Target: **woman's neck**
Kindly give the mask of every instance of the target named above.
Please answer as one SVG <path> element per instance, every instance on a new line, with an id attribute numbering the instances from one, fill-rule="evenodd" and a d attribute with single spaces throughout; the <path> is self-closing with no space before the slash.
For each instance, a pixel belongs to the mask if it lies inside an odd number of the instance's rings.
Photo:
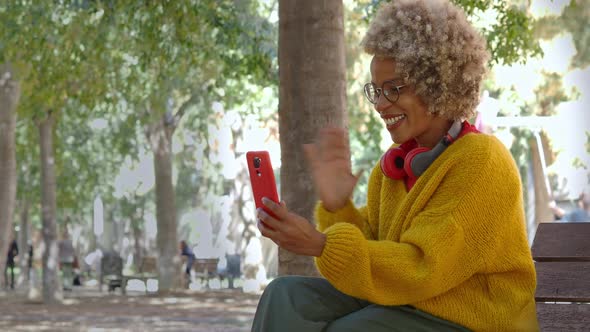
<path id="1" fill-rule="evenodd" d="M 443 137 L 447 134 L 451 127 L 454 121 L 441 118 L 436 118 L 441 121 L 433 121 L 431 128 L 426 132 L 419 136 L 415 137 L 417 143 L 421 147 L 433 148 L 437 143 L 441 141 Z"/>

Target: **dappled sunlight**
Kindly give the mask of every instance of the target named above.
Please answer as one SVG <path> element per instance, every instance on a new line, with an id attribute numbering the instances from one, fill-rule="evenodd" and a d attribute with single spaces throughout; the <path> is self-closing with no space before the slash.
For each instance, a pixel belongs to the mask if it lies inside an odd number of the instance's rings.
<path id="1" fill-rule="evenodd" d="M 146 282 L 146 287 L 148 292 L 157 292 L 158 288 L 158 280 L 154 279 L 148 279 Z"/>
<path id="2" fill-rule="evenodd" d="M 120 197 L 134 193 L 139 195 L 143 195 L 154 188 L 155 184 L 155 180 L 153 176 L 149 176 L 154 174 L 154 166 L 153 155 L 148 151 L 142 149 L 141 154 L 137 159 L 139 161 L 133 161 L 129 158 L 125 159 L 124 164 L 120 167 L 119 174 L 116 176 L 114 185 L 115 187 L 115 196 Z"/>
<path id="3" fill-rule="evenodd" d="M 62 301 L 64 305 L 76 305 L 80 304 L 80 299 L 72 298 L 66 298 Z"/>
<path id="4" fill-rule="evenodd" d="M 313 195 L 288 195 L 295 187 L 291 175 L 297 175 L 304 190 L 311 189 L 309 174 L 281 174 L 282 163 L 306 163 L 300 151 L 285 151 L 286 147 L 314 139 L 316 126 L 339 120 L 350 132 L 352 172 L 365 171 L 354 192 L 366 201 L 368 175 L 383 151 L 391 147 L 391 137 L 373 106 L 364 99 L 363 86 L 370 79 L 370 57 L 358 43 L 366 31 L 368 17 L 380 1 L 343 0 L 344 48 L 326 48 L 332 61 L 345 53 L 345 75 L 321 76 L 306 72 L 311 62 L 304 59 L 303 78 L 296 75 L 284 87 L 285 72 L 278 67 L 278 32 L 278 0 L 216 2 L 208 1 L 166 1 L 144 6 L 124 1 L 110 1 L 111 9 L 102 10 L 102 1 L 73 1 L 84 5 L 68 5 L 68 1 L 20 1 L 18 6 L 0 6 L 5 29 L 0 29 L 8 63 L 15 56 L 22 89 L 17 111 L 15 150 L 17 190 L 14 201 L 14 229 L 19 235 L 19 287 L 13 292 L 0 292 L 0 331 L 249 331 L 260 295 L 279 270 L 278 246 L 260 233 L 246 162 L 246 151 L 268 150 L 280 192 L 295 202 L 287 202 L 294 210 Z M 533 153 L 540 153 L 549 163 L 542 171 L 558 199 L 572 199 L 588 187 L 590 161 L 584 124 L 590 123 L 590 72 L 583 35 L 585 20 L 563 15 L 563 21 L 554 21 L 572 0 L 538 0 L 497 2 L 466 0 L 467 5 L 493 8 L 483 11 L 474 7 L 469 20 L 502 45 L 518 45 L 513 64 L 507 66 L 492 42 L 494 56 L 478 110 L 486 132 L 494 135 L 512 152 L 522 176 L 527 218 L 535 221 L 528 211 L 544 204 L 535 201 L 533 179 Z M 38 124 L 40 116 L 55 115 L 51 164 L 56 177 L 50 181 L 41 176 Z M 60 260 L 56 239 L 63 230 L 70 230 L 76 257 L 74 276 L 70 276 L 70 261 Z M 525 20 L 512 24 L 503 7 L 515 5 L 534 18 L 567 24 L 543 25 Z M 347 102 L 325 113 L 322 104 L 329 93 L 342 93 Z M 298 86 L 302 79 L 318 78 L 313 92 L 303 96 L 285 88 Z M 193 257 L 179 248 L 179 241 L 186 241 L 196 258 L 214 259 L 184 271 Z M 302 272 L 299 263 L 281 256 L 281 271 Z M 536 24 L 532 43 L 519 44 L 518 36 Z M 525 59 L 538 40 L 544 55 Z M 279 112 L 296 112 L 291 120 L 279 123 Z M 530 148 L 541 135 L 547 142 L 538 150 Z M 34 11 L 39 24 L 21 24 Z M 33 251 L 30 263 L 26 259 L 29 240 Z M 309 117 L 309 105 L 313 111 L 326 118 Z M 112 251 L 117 263 L 107 264 Z M 59 303 L 43 304 L 53 296 Z M 293 101 L 299 109 L 284 107 Z M 32 273 L 21 272 L 29 263 Z M 47 189 L 54 202 L 47 204 Z M 305 126 L 291 129 L 285 123 Z"/>
<path id="5" fill-rule="evenodd" d="M 568 72 L 564 74 L 563 82 L 564 88 L 568 91 L 576 90 L 580 94 L 580 100 L 587 104 L 590 100 L 590 79 L 588 79 L 590 76 L 590 66 L 583 69 L 577 68 Z"/>
<path id="6" fill-rule="evenodd" d="M 549 126 L 545 128 L 552 141 L 552 148 L 557 154 L 555 161 L 547 167 L 548 174 L 558 177 L 559 190 L 567 193 L 566 199 L 577 199 L 581 192 L 588 190 L 588 176 L 589 172 L 587 168 L 574 166 L 574 161 L 578 160 L 587 167 L 590 166 L 590 155 L 587 151 L 587 134 L 580 124 L 590 124 L 590 114 L 587 110 L 587 103 L 580 100 L 563 103 L 557 107 L 558 119 L 554 126 Z"/>
<path id="7" fill-rule="evenodd" d="M 128 281 L 126 289 L 128 291 L 146 292 L 146 286 L 144 282 L 140 280 L 134 279 L 132 279 Z"/>
<path id="8" fill-rule="evenodd" d="M 558 15 L 562 12 L 563 8 L 569 4 L 571 0 L 532 0 L 530 5 L 529 12 L 535 17 L 540 17 L 552 15 Z"/>
<path id="9" fill-rule="evenodd" d="M 94 235 L 98 237 L 102 235 L 104 231 L 104 214 L 103 203 L 101 198 L 98 194 L 95 198 L 93 205 L 93 229 Z"/>
<path id="10" fill-rule="evenodd" d="M 219 290 L 185 291 L 165 296 L 139 294 L 123 296 L 118 293 L 99 293 L 97 288 L 83 287 L 70 292 L 62 304 L 50 305 L 29 302 L 19 293 L 15 293 L 10 297 L 0 296 L 0 310 L 2 317 L 0 324 L 0 331 L 80 331 L 102 331 L 159 331 L 180 330 L 203 331 L 249 331 L 258 300 L 258 296 L 243 293 L 238 290 L 223 289 Z"/>
<path id="11" fill-rule="evenodd" d="M 544 81 L 540 70 L 541 68 L 539 60 L 531 59 L 526 64 L 500 65 L 495 66 L 492 70 L 495 80 L 495 84 L 499 87 L 506 90 L 514 89 L 520 99 L 527 101 L 531 101 L 535 99 L 534 89 Z M 513 101 L 506 99 L 500 99 L 501 107 L 502 111 L 511 115 L 517 115 L 521 112 L 517 105 L 515 105 Z"/>
<path id="12" fill-rule="evenodd" d="M 191 302 L 191 298 L 185 298 L 167 297 L 164 297 L 160 298 L 151 298 L 146 302 L 152 305 L 175 304 L 180 303 L 187 303 Z"/>
<path id="13" fill-rule="evenodd" d="M 218 279 L 210 279 L 208 283 L 210 289 L 216 290 L 221 289 L 221 281 Z"/>
<path id="14" fill-rule="evenodd" d="M 480 106 L 485 123 L 491 126 L 494 134 L 510 149 L 515 138 L 510 128 L 528 130 L 536 135 L 542 132 L 547 136 L 550 146 L 544 148 L 550 157 L 541 176 L 546 178 L 551 177 L 555 180 L 551 188 L 543 189 L 549 191 L 554 199 L 567 200 L 576 199 L 582 191 L 588 191 L 590 158 L 587 145 L 590 117 L 587 107 L 590 96 L 589 80 L 590 68 L 571 68 L 572 60 L 577 52 L 572 33 L 562 31 L 547 39 L 539 40 L 544 54 L 538 58 L 527 58 L 525 64 L 497 65 L 492 68 L 495 87 L 501 91 L 496 98 L 484 97 Z M 536 0 L 531 3 L 531 11 L 535 17 L 556 16 L 569 4 L 569 0 Z M 539 116 L 520 119 L 525 121 L 516 122 L 523 112 Z M 557 74 L 555 83 L 549 81 L 548 74 Z M 502 116 L 515 118 L 504 122 Z M 489 99 L 494 99 L 495 105 L 490 104 Z M 551 108 L 552 101 L 556 105 Z M 564 91 L 560 96 L 559 91 Z"/>
<path id="15" fill-rule="evenodd" d="M 570 61 L 576 53 L 576 49 L 572 37 L 571 33 L 562 33 L 548 41 L 544 40 L 540 41 L 541 47 L 543 49 L 544 55 L 540 63 L 542 70 L 548 72 L 565 73 L 569 71 Z"/>

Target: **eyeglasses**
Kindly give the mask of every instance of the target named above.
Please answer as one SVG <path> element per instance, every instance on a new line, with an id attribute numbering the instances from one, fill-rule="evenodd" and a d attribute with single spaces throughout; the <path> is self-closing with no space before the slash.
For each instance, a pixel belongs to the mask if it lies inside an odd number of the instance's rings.
<path id="1" fill-rule="evenodd" d="M 373 104 L 377 104 L 379 98 L 382 94 L 389 102 L 394 103 L 399 99 L 400 89 L 406 86 L 405 84 L 401 85 L 396 85 L 394 81 L 386 81 L 382 84 L 381 88 L 377 88 L 375 84 L 371 82 L 364 85 L 364 92 L 367 99 Z"/>

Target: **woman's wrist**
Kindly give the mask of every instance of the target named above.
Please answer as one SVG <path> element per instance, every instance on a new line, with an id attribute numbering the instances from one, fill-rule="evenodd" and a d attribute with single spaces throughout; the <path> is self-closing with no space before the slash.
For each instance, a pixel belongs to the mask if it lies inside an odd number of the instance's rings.
<path id="1" fill-rule="evenodd" d="M 317 236 L 315 241 L 314 249 L 312 255 L 313 256 L 318 257 L 322 255 L 326 242 L 327 237 L 324 233 L 317 231 Z"/>
<path id="2" fill-rule="evenodd" d="M 322 205 L 324 209 L 328 212 L 333 213 L 337 212 L 339 210 L 343 209 L 347 204 L 349 200 L 347 199 L 337 203 L 333 202 L 327 205 L 325 201 L 322 201 Z"/>

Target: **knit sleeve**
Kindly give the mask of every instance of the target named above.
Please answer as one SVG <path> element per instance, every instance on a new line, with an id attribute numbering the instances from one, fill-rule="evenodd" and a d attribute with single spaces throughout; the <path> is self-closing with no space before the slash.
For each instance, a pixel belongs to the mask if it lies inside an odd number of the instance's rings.
<path id="1" fill-rule="evenodd" d="M 363 233 L 365 238 L 370 238 L 372 237 L 370 229 L 367 224 L 367 210 L 366 206 L 357 209 L 351 201 L 348 201 L 346 205 L 338 211 L 332 212 L 325 209 L 321 201 L 316 205 L 315 218 L 317 222 L 317 228 L 320 232 L 324 232 L 329 227 L 337 223 L 347 223 L 355 226 Z"/>
<path id="2" fill-rule="evenodd" d="M 440 217 L 433 223 L 433 216 L 422 215 L 414 220 L 415 226 L 403 234 L 401 242 L 366 240 L 359 229 L 350 224 L 338 223 L 326 230 L 327 239 L 322 255 L 315 260 L 320 272 L 337 288 L 347 294 L 376 303 L 384 305 L 400 305 L 412 303 L 427 299 L 442 293 L 470 277 L 479 264 L 479 260 L 473 260 L 466 247 L 463 230 L 452 216 Z"/>
<path id="3" fill-rule="evenodd" d="M 316 258 L 316 264 L 319 270 L 333 285 L 344 293 L 382 305 L 399 305 L 415 303 L 436 297 L 456 287 L 478 273 L 492 273 L 487 269 L 492 260 L 507 270 L 530 265 L 533 274 L 532 263 L 523 228 L 522 203 L 518 173 L 508 151 L 492 151 L 488 147 L 487 151 L 477 151 L 480 155 L 479 159 L 460 163 L 457 167 L 448 166 L 444 176 L 422 209 L 411 217 L 399 240 L 368 241 L 358 228 L 346 223 L 331 224 L 325 229 L 326 243 L 322 255 Z M 534 282 L 518 288 L 522 291 L 522 297 L 530 296 L 535 286 Z M 440 165 L 441 173 L 448 165 Z"/>

